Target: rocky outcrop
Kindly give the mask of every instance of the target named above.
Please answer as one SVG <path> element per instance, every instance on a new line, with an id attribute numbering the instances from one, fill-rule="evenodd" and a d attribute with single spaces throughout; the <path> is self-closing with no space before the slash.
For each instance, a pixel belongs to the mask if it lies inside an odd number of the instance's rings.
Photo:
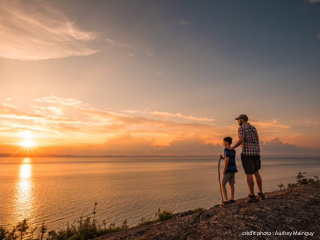
<path id="1" fill-rule="evenodd" d="M 320 184 L 316 184 L 311 186 L 302 186 L 286 190 L 271 192 L 265 194 L 267 199 L 254 203 L 246 204 L 243 199 L 237 200 L 237 203 L 225 208 L 213 207 L 207 210 L 196 212 L 191 211 L 182 213 L 174 214 L 173 218 L 166 221 L 160 222 L 145 226 L 134 227 L 126 230 L 102 236 L 96 239 L 102 240 L 121 239 L 182 239 L 186 240 L 197 239 L 302 239 L 320 239 L 319 229 L 320 223 Z"/>

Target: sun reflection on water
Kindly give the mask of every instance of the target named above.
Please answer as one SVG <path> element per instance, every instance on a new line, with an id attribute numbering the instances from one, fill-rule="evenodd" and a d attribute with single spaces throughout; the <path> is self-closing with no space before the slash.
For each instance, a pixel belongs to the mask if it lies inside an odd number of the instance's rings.
<path id="1" fill-rule="evenodd" d="M 22 162 L 19 167 L 19 171 L 17 180 L 16 184 L 15 203 L 15 216 L 17 216 L 18 220 L 20 220 L 24 218 L 31 218 L 32 216 L 33 204 L 33 187 L 32 172 L 32 168 L 31 159 L 29 158 L 24 158 Z"/>

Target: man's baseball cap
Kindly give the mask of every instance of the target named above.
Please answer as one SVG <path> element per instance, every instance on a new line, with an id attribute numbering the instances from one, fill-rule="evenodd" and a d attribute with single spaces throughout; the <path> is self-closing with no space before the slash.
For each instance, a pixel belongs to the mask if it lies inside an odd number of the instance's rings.
<path id="1" fill-rule="evenodd" d="M 242 115 L 239 115 L 239 117 L 235 118 L 235 120 L 242 119 L 246 121 L 248 121 L 248 116 L 244 114 L 240 114 Z"/>

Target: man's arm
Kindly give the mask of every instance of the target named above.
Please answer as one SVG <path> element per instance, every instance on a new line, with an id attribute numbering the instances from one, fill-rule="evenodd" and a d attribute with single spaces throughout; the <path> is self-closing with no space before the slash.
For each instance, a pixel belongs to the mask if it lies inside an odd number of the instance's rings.
<path id="1" fill-rule="evenodd" d="M 244 139 L 243 138 L 242 136 L 239 136 L 239 141 L 238 139 L 237 143 L 232 147 L 228 149 L 232 150 L 236 148 L 242 144 Z"/>
<path id="2" fill-rule="evenodd" d="M 238 132 L 239 139 L 236 144 L 232 147 L 227 148 L 230 150 L 233 150 L 239 146 L 244 142 L 244 131 L 243 127 L 239 127 Z"/>

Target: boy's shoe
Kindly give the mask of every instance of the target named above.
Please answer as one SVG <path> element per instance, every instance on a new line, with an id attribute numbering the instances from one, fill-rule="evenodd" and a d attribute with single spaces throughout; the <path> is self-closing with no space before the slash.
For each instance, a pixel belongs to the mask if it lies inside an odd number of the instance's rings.
<path id="1" fill-rule="evenodd" d="M 228 201 L 224 201 L 220 206 L 220 207 L 224 207 L 230 204 L 230 202 Z"/>
<path id="2" fill-rule="evenodd" d="M 247 199 L 246 198 L 245 203 L 251 203 L 259 201 L 258 200 L 255 195 L 251 196 L 250 194 Z"/>
<path id="3" fill-rule="evenodd" d="M 259 200 L 265 200 L 265 197 L 263 193 L 258 193 L 257 198 Z"/>
<path id="4" fill-rule="evenodd" d="M 232 204 L 236 203 L 235 200 L 229 200 L 229 203 Z"/>

